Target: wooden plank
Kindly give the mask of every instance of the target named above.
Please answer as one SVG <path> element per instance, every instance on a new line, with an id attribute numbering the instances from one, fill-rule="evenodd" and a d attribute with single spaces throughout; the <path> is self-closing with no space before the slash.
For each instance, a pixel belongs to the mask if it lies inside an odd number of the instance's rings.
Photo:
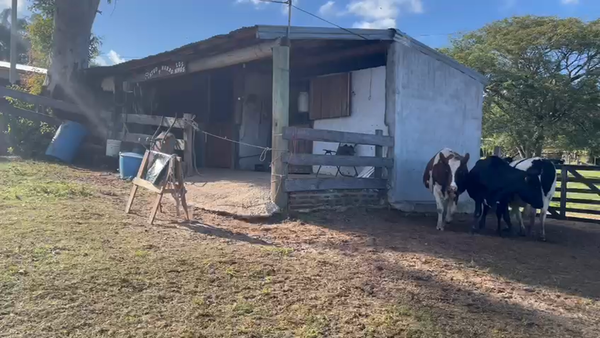
<path id="1" fill-rule="evenodd" d="M 600 215 L 600 210 L 583 209 L 577 208 L 566 208 L 565 210 L 566 212 L 577 213 L 585 214 Z"/>
<path id="2" fill-rule="evenodd" d="M 355 144 L 376 145 L 389 147 L 393 146 L 394 140 L 392 137 L 379 135 L 336 131 L 305 128 L 289 127 L 283 129 L 283 138 L 287 140 L 293 140 L 297 139 L 315 141 L 334 142 Z"/>
<path id="3" fill-rule="evenodd" d="M 567 191 L 568 181 L 568 171 L 566 170 L 562 170 L 561 173 L 561 178 L 563 183 L 561 183 L 560 202 L 560 213 L 564 219 L 566 216 L 565 210 L 566 206 Z"/>
<path id="4" fill-rule="evenodd" d="M 272 144 L 273 152 L 271 170 L 271 189 L 270 191 L 271 201 L 275 203 L 282 213 L 286 213 L 288 205 L 288 195 L 285 189 L 287 174 L 287 165 L 284 165 L 283 156 L 288 150 L 289 144 L 282 135 L 285 129 L 289 124 L 289 100 L 290 88 L 289 67 L 290 53 L 289 46 L 277 46 L 273 48 L 272 109 Z"/>
<path id="5" fill-rule="evenodd" d="M 344 178 L 288 178 L 285 182 L 285 187 L 287 192 L 309 191 L 328 190 L 338 189 L 342 190 L 347 189 L 387 189 L 387 180 L 383 179 Z"/>
<path id="6" fill-rule="evenodd" d="M 140 187 L 142 187 L 146 189 L 156 193 L 160 193 L 161 189 L 157 187 L 150 182 L 137 177 L 133 179 L 132 183 Z"/>
<path id="7" fill-rule="evenodd" d="M 284 156 L 284 162 L 294 165 L 311 165 L 334 166 L 363 166 L 382 167 L 393 168 L 393 159 L 389 158 L 358 156 L 347 156 L 311 154 L 293 153 L 289 153 Z"/>
<path id="8" fill-rule="evenodd" d="M 589 190 L 591 189 L 573 188 L 567 188 L 567 192 L 570 193 L 574 193 L 591 194 L 596 194 L 596 192 Z"/>
<path id="9" fill-rule="evenodd" d="M 40 121 L 52 125 L 56 126 L 61 124 L 61 122 L 58 118 L 45 114 L 43 114 L 28 110 L 16 108 L 7 101 L 3 100 L 0 100 L 0 113 L 17 117 L 19 117 L 34 121 Z"/>
<path id="10" fill-rule="evenodd" d="M 75 105 L 67 102 L 54 99 L 48 97 L 35 95 L 15 90 L 0 86 L 0 96 L 5 97 L 10 97 L 30 103 L 37 105 L 47 106 L 50 107 L 69 112 L 81 114 L 82 113 L 82 109 Z"/>
<path id="11" fill-rule="evenodd" d="M 600 200 L 586 199 L 567 198 L 567 203 L 586 204 L 596 205 L 600 205 Z M 556 197 L 552 198 L 552 201 L 560 201 L 560 199 L 559 197 Z"/>
<path id="12" fill-rule="evenodd" d="M 382 146 L 375 146 L 375 157 L 383 159 L 383 150 Z M 383 171 L 381 167 L 375 167 L 374 176 L 374 178 L 381 179 L 383 175 Z M 379 129 L 376 130 L 376 135 L 381 136 L 383 135 L 383 130 Z M 393 167 L 393 160 L 391 159 L 390 158 L 392 165 Z M 391 168 L 391 165 L 390 167 L 387 168 Z"/>
<path id="13" fill-rule="evenodd" d="M 184 127 L 184 143 L 190 146 L 186 147 L 179 148 L 184 150 L 184 162 L 186 166 L 185 171 L 185 175 L 192 176 L 194 175 L 194 160 L 195 158 L 193 153 L 194 151 L 193 136 L 194 130 L 190 124 L 186 124 Z M 194 115 L 191 114 L 184 114 L 184 118 L 191 121 Z"/>
<path id="14" fill-rule="evenodd" d="M 584 183 L 585 184 L 594 192 L 600 195 L 600 189 L 598 188 L 592 183 L 587 179 L 585 178 L 574 169 L 568 169 L 568 170 L 577 180 L 576 182 Z M 563 185 L 566 187 L 567 185 L 568 184 Z M 561 185 L 561 190 L 562 188 L 562 183 Z M 566 169 L 565 172 L 567 171 Z"/>
<path id="15" fill-rule="evenodd" d="M 185 123 L 184 119 L 179 118 L 167 117 L 155 116 L 151 115 L 133 114 L 128 114 L 124 119 L 129 123 L 158 126 L 170 127 L 174 122 L 173 128 L 185 128 L 187 124 Z"/>
<path id="16" fill-rule="evenodd" d="M 569 177 L 569 182 L 583 183 L 586 184 L 600 184 L 600 179 L 596 179 L 586 178 L 582 176 L 582 178 L 574 177 Z"/>
<path id="17" fill-rule="evenodd" d="M 550 208 L 549 206 L 548 211 L 551 215 L 552 216 L 556 218 L 560 218 L 560 215 L 555 208 L 551 207 Z"/>
<path id="18" fill-rule="evenodd" d="M 566 165 L 556 165 L 554 166 L 558 169 L 566 168 L 569 169 L 573 169 L 583 171 L 600 171 L 600 166 L 590 165 L 568 165 L 564 164 Z"/>
<path id="19" fill-rule="evenodd" d="M 152 135 L 133 133 L 128 133 L 122 132 L 119 136 L 122 142 L 130 142 L 142 144 L 149 144 L 150 140 L 152 137 Z M 176 149 L 181 150 L 185 150 L 186 143 L 184 140 L 178 139 L 176 141 Z"/>

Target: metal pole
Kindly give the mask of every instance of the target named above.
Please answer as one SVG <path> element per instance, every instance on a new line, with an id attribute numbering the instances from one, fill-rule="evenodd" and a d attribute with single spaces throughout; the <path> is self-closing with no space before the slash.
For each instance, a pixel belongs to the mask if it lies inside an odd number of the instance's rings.
<path id="1" fill-rule="evenodd" d="M 9 80 L 11 84 L 15 84 L 18 80 L 17 76 L 17 71 L 16 67 L 18 54 L 17 51 L 17 40 L 18 36 L 17 17 L 17 12 L 18 0 L 12 0 L 11 17 L 11 26 L 10 49 L 10 65 Z"/>
<path id="2" fill-rule="evenodd" d="M 287 29 L 286 36 L 289 42 L 290 36 L 291 26 L 292 8 L 292 0 L 288 0 L 288 24 Z"/>

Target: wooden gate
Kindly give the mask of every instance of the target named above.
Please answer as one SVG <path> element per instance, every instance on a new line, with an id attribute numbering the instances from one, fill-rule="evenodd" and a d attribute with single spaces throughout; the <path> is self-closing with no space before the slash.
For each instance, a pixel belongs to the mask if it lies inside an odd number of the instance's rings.
<path id="1" fill-rule="evenodd" d="M 375 169 L 373 177 L 322 177 L 311 176 L 305 177 L 288 176 L 285 180 L 285 191 L 289 193 L 334 190 L 355 190 L 359 189 L 378 190 L 388 190 L 388 181 L 383 176 L 383 168 L 391 169 L 394 163 L 392 158 L 383 157 L 383 147 L 393 147 L 394 139 L 389 136 L 383 136 L 381 129 L 375 134 L 367 134 L 305 128 L 286 127 L 283 133 L 283 138 L 291 142 L 299 140 L 331 142 L 345 144 L 368 145 L 375 146 L 375 156 L 346 156 L 338 155 L 334 156 L 322 154 L 308 154 L 290 153 L 285 155 L 283 161 L 289 165 L 306 166 L 320 165 L 324 166 L 349 167 L 374 167 Z"/>
<path id="2" fill-rule="evenodd" d="M 556 167 L 559 172 L 557 179 L 557 192 L 553 198 L 550 210 L 551 217 L 561 219 L 591 222 L 600 222 L 600 190 L 597 186 L 600 182 L 600 166 L 566 165 L 557 165 Z"/>

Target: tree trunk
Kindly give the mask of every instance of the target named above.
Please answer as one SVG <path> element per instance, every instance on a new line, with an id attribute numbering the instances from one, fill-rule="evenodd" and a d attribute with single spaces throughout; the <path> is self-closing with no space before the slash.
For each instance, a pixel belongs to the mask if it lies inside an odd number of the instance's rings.
<path id="1" fill-rule="evenodd" d="M 98 126 L 100 130 L 95 130 L 91 132 L 105 131 L 104 123 L 98 118 L 99 110 L 94 102 L 94 97 L 79 79 L 80 70 L 88 67 L 89 61 L 89 50 L 91 30 L 98 8 L 100 0 L 55 0 L 54 29 L 51 63 L 45 85 L 53 98 L 70 101 L 78 105 L 82 110 L 82 114 L 70 114 L 66 112 L 56 111 L 57 117 L 84 122 L 89 121 L 91 125 Z"/>

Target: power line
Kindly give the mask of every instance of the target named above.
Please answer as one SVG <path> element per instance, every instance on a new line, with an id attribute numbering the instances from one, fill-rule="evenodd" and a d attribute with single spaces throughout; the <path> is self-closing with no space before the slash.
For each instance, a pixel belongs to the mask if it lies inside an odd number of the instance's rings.
<path id="1" fill-rule="evenodd" d="M 306 14 L 323 21 L 327 23 L 345 31 L 352 34 L 362 38 L 366 40 L 370 40 L 369 39 L 362 35 L 352 31 L 334 23 L 319 16 L 303 9 L 298 7 L 298 6 L 292 4 L 291 6 L 296 9 Z"/>
<path id="2" fill-rule="evenodd" d="M 315 14 L 301 8 L 293 4 L 292 0 L 285 1 L 271 0 L 260 0 L 258 1 L 269 3 L 275 3 L 289 5 L 297 10 L 320 20 L 329 24 L 345 31 L 349 33 L 357 36 L 363 38 L 361 39 L 370 40 L 364 36 L 353 31 L 343 27 L 319 16 Z"/>

